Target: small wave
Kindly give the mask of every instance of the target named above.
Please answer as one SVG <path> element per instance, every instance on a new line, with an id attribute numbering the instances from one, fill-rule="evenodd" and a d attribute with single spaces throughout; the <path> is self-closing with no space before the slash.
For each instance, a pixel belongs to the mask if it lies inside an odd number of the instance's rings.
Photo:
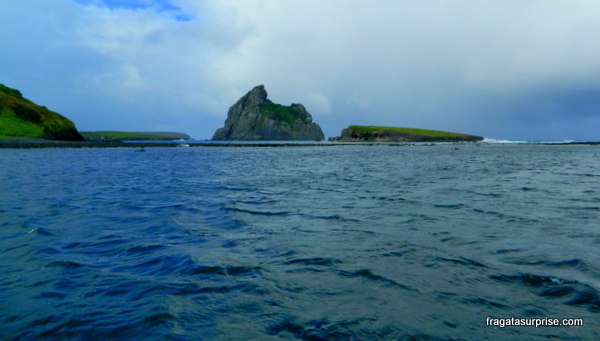
<path id="1" fill-rule="evenodd" d="M 596 206 L 586 206 L 582 207 L 574 206 L 561 206 L 563 207 L 558 207 L 559 209 L 566 210 L 579 210 L 584 211 L 591 210 L 593 211 L 600 210 L 600 207 Z"/>
<path id="2" fill-rule="evenodd" d="M 245 275 L 246 274 L 260 272 L 261 268 L 260 267 L 256 267 L 236 266 L 229 266 L 225 268 L 227 274 L 231 276 L 241 275 Z"/>
<path id="3" fill-rule="evenodd" d="M 546 296 L 553 297 L 562 297 L 570 294 L 574 292 L 575 290 L 576 289 L 570 286 L 560 286 L 558 287 L 553 287 L 545 290 L 538 294 L 538 295 L 542 297 Z"/>
<path id="4" fill-rule="evenodd" d="M 232 207 L 225 207 L 224 210 L 251 214 L 256 215 L 277 216 L 287 215 L 291 213 L 287 211 L 278 212 L 268 211 L 259 211 L 255 210 L 243 209 Z"/>
<path id="5" fill-rule="evenodd" d="M 360 220 L 348 218 L 342 217 L 342 216 L 338 214 L 333 214 L 335 215 L 316 216 L 315 218 L 319 219 L 328 220 L 337 220 L 343 222 L 356 222 Z"/>
<path id="6" fill-rule="evenodd" d="M 156 250 L 163 249 L 166 247 L 163 245 L 149 245 L 147 246 L 138 246 L 132 247 L 127 250 L 127 254 L 132 255 L 130 254 L 144 253 L 148 253 Z"/>
<path id="7" fill-rule="evenodd" d="M 47 247 L 40 249 L 38 252 L 40 253 L 53 255 L 55 254 L 59 254 L 60 252 L 60 251 L 54 248 L 48 247 Z"/>
<path id="8" fill-rule="evenodd" d="M 536 266 L 542 266 L 554 268 L 572 268 L 577 269 L 582 271 L 586 271 L 589 269 L 585 261 L 578 259 L 574 259 L 559 261 L 552 261 L 544 259 L 538 259 L 530 257 L 526 259 L 520 258 L 506 258 L 502 259 L 503 262 L 509 264 L 521 265 Z"/>
<path id="9" fill-rule="evenodd" d="M 252 293 L 262 295 L 270 293 L 254 283 L 243 283 L 235 285 L 211 286 L 201 286 L 194 283 L 190 283 L 167 288 L 171 291 L 170 294 L 176 296 L 185 296 L 205 294 L 219 294 L 240 292 Z"/>
<path id="10" fill-rule="evenodd" d="M 194 267 L 183 269 L 179 271 L 179 274 L 186 275 L 197 275 L 204 274 L 209 275 L 213 274 L 218 275 L 225 275 L 227 274 L 225 268 L 218 266 L 197 266 L 195 267 Z"/>
<path id="11" fill-rule="evenodd" d="M 550 299 L 562 298 L 568 300 L 561 303 L 566 305 L 577 306 L 581 306 L 585 307 L 591 311 L 596 312 L 600 311 L 600 295 L 597 290 L 586 284 L 576 281 L 547 276 L 542 276 L 531 274 L 520 274 L 518 275 L 493 275 L 489 277 L 498 281 L 509 283 L 522 284 L 532 288 L 541 289 L 541 291 L 535 292 L 538 296 Z"/>
<path id="12" fill-rule="evenodd" d="M 48 230 L 43 228 L 32 228 L 28 233 L 28 234 L 32 234 L 35 233 L 36 235 L 45 236 L 51 236 L 55 235 Z"/>
<path id="13" fill-rule="evenodd" d="M 520 252 L 524 250 L 522 249 L 500 249 L 493 252 L 495 254 L 500 254 L 511 253 Z"/>
<path id="14" fill-rule="evenodd" d="M 57 267 L 67 269 L 74 269 L 84 267 L 85 265 L 76 262 L 70 261 L 57 261 L 46 264 L 44 267 L 47 268 Z"/>
<path id="15" fill-rule="evenodd" d="M 338 273 L 344 277 L 357 278 L 355 277 L 364 278 L 376 282 L 382 283 L 382 284 L 400 288 L 405 290 L 418 291 L 405 285 L 399 283 L 393 280 L 387 278 L 383 276 L 377 275 L 373 273 L 367 269 L 363 269 L 358 271 L 352 272 L 341 271 Z"/>
<path id="16" fill-rule="evenodd" d="M 446 204 L 448 205 L 440 204 L 434 204 L 434 207 L 441 208 L 458 209 L 463 208 L 466 206 L 463 204 Z"/>
<path id="17" fill-rule="evenodd" d="M 129 264 L 118 266 L 110 271 L 115 272 L 160 275 L 167 275 L 172 273 L 174 269 L 180 268 L 184 266 L 188 266 L 193 263 L 187 255 L 162 255 L 148 260 L 144 257 L 143 262 L 135 264 Z"/>
<path id="18" fill-rule="evenodd" d="M 341 261 L 336 259 L 328 258 L 322 258 L 318 257 L 316 258 L 310 258 L 296 259 L 289 261 L 286 263 L 287 265 L 296 264 L 308 265 L 327 266 L 332 266 L 335 264 L 339 264 L 343 262 Z"/>
<path id="19" fill-rule="evenodd" d="M 446 262 L 450 262 L 456 264 L 468 266 L 481 267 L 485 268 L 488 267 L 483 264 L 473 260 L 462 257 L 460 257 L 457 259 L 453 259 L 440 257 L 436 257 L 435 260 L 440 260 Z"/>
<path id="20" fill-rule="evenodd" d="M 49 299 L 59 299 L 57 300 L 63 299 L 68 296 L 66 295 L 68 294 L 56 292 L 44 292 L 37 296 L 33 296 L 36 298 Z"/>
<path id="21" fill-rule="evenodd" d="M 500 309 L 510 309 L 510 306 L 496 302 L 492 300 L 481 298 L 464 298 L 460 300 L 464 304 L 484 307 L 488 307 Z"/>
<path id="22" fill-rule="evenodd" d="M 600 295 L 598 291 L 584 284 L 579 284 L 575 285 L 566 285 L 549 288 L 539 293 L 537 296 L 551 298 L 561 298 L 563 299 L 571 297 L 571 298 L 561 303 L 572 306 L 582 306 L 587 307 L 590 311 L 599 312 L 600 310 Z"/>
<path id="23" fill-rule="evenodd" d="M 222 266 L 193 266 L 195 267 L 190 267 L 180 270 L 179 273 L 185 275 L 205 275 L 238 276 L 251 274 L 254 275 L 258 274 L 262 270 L 261 267 L 234 266 L 220 267 Z"/>
<path id="24" fill-rule="evenodd" d="M 507 217 L 503 214 L 499 212 L 495 211 L 486 211 L 479 209 L 474 209 L 471 211 L 478 213 L 482 213 L 488 215 L 494 216 L 498 218 L 504 218 Z"/>
<path id="25" fill-rule="evenodd" d="M 382 323 L 377 317 L 364 317 L 352 319 L 333 321 L 326 319 L 310 320 L 303 323 L 298 322 L 291 318 L 287 317 L 271 323 L 266 329 L 266 334 L 280 338 L 292 338 L 300 340 L 315 341 L 321 341 L 330 340 L 334 341 L 357 340 L 415 340 L 444 341 L 455 340 L 452 338 L 445 338 L 418 332 L 410 332 L 402 329 L 395 325 Z M 448 322 L 444 324 L 452 329 L 455 325 Z"/>
<path id="26" fill-rule="evenodd" d="M 130 285 L 132 283 L 124 283 L 126 284 L 121 284 L 110 287 L 104 290 L 102 290 L 102 295 L 106 297 L 125 297 L 131 294 Z"/>
<path id="27" fill-rule="evenodd" d="M 493 279 L 502 282 L 521 283 L 533 286 L 541 286 L 551 284 L 558 284 L 579 283 L 576 281 L 569 281 L 553 277 L 547 276 L 542 276 L 531 274 L 521 274 L 519 275 L 493 275 L 489 277 Z"/>
<path id="28" fill-rule="evenodd" d="M 386 197 L 373 197 L 370 199 L 381 201 L 393 202 L 400 201 L 405 201 L 407 200 L 401 197 L 394 198 Z"/>
<path id="29" fill-rule="evenodd" d="M 145 317 L 144 320 L 144 324 L 149 327 L 154 327 L 158 326 L 163 325 L 168 322 L 172 321 L 176 319 L 176 316 L 173 315 L 168 313 L 158 313 Z"/>
<path id="30" fill-rule="evenodd" d="M 598 291 L 590 287 L 587 287 L 582 290 L 576 292 L 575 297 L 569 301 L 563 302 L 563 304 L 575 306 L 579 306 L 581 305 L 586 306 L 592 311 L 596 312 L 600 311 L 600 296 Z"/>
<path id="31" fill-rule="evenodd" d="M 498 144 L 568 144 L 573 143 L 578 141 L 575 140 L 550 140 L 546 141 L 538 140 L 499 140 L 491 138 L 485 138 L 479 143 Z"/>
<path id="32" fill-rule="evenodd" d="M 496 144 L 510 144 L 527 143 L 531 143 L 531 141 L 523 140 L 500 140 L 489 138 L 484 138 L 481 142 L 481 143 Z"/>

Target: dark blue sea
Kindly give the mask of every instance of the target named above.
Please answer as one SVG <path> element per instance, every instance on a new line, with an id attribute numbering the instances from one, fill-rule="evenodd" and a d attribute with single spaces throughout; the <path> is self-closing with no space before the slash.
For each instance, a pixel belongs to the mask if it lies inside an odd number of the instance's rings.
<path id="1" fill-rule="evenodd" d="M 148 148 L 142 153 L 135 148 L 0 150 L 0 340 L 600 340 L 600 146 L 583 145 L 491 144 L 440 144 L 436 145 L 343 145 L 337 146 Z M 577 318 L 584 326 L 487 325 L 494 319 L 540 320 Z"/>

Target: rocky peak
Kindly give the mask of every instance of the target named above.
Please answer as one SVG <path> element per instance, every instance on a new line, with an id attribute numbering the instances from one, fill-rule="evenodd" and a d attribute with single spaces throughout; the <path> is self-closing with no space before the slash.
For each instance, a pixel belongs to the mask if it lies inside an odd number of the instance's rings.
<path id="1" fill-rule="evenodd" d="M 224 127 L 217 130 L 213 136 L 212 140 L 324 140 L 324 135 L 320 127 L 312 121 L 312 117 L 302 104 L 294 104 L 287 106 L 276 104 L 267 99 L 267 93 L 263 85 L 258 85 L 237 101 L 229 110 Z"/>
<path id="2" fill-rule="evenodd" d="M 256 86 L 241 99 L 244 103 L 244 106 L 249 107 L 260 105 L 267 101 L 267 93 L 263 84 Z"/>

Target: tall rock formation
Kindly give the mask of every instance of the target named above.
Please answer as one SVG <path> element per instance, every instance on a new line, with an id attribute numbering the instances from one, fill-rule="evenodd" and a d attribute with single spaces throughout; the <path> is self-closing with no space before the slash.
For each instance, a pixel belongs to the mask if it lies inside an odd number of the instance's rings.
<path id="1" fill-rule="evenodd" d="M 240 99 L 229 109 L 227 118 L 224 127 L 217 130 L 211 140 L 315 140 L 319 141 L 324 139 L 324 135 L 318 124 L 312 122 L 312 117 L 302 104 L 293 104 L 286 106 L 274 103 L 267 99 L 267 93 L 263 85 L 258 85 Z"/>

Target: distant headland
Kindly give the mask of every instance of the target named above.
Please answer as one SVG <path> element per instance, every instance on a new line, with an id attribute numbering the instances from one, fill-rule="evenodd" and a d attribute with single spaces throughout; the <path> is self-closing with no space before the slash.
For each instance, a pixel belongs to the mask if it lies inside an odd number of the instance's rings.
<path id="1" fill-rule="evenodd" d="M 354 125 L 342 130 L 340 137 L 330 137 L 328 141 L 349 142 L 466 142 L 474 142 L 481 141 L 485 138 L 479 136 L 441 131 L 409 128 L 374 126 L 365 126 Z"/>
<path id="2" fill-rule="evenodd" d="M 112 131 L 80 131 L 81 135 L 85 138 L 86 141 L 104 142 L 125 141 L 167 141 L 184 140 L 188 141 L 193 139 L 190 136 L 184 133 L 172 132 L 134 132 Z"/>
<path id="3" fill-rule="evenodd" d="M 41 138 L 53 140 L 81 141 L 85 139 L 80 135 L 72 121 L 57 113 L 50 110 L 44 106 L 38 105 L 23 97 L 20 91 L 0 84 L 0 138 L 5 137 L 28 137 Z"/>
<path id="4" fill-rule="evenodd" d="M 274 103 L 267 99 L 267 93 L 263 85 L 255 87 L 240 99 L 230 108 L 223 128 L 217 129 L 211 140 L 233 140 L 248 141 L 275 140 L 279 141 L 286 140 L 307 140 L 320 141 L 325 139 L 324 135 L 319 125 L 312 122 L 312 117 L 302 104 L 293 104 L 286 106 Z"/>

